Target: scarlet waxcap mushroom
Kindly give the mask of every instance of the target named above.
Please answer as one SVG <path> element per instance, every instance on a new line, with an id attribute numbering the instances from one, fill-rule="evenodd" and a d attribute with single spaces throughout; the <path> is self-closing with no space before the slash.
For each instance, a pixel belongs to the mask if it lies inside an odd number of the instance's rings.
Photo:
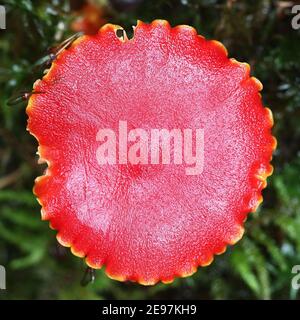
<path id="1" fill-rule="evenodd" d="M 214 255 L 223 253 L 228 245 L 236 243 L 243 235 L 243 224 L 249 212 L 255 211 L 262 199 L 261 190 L 266 187 L 266 177 L 272 174 L 271 158 L 277 142 L 270 132 L 273 123 L 271 110 L 263 107 L 260 92 L 262 84 L 250 75 L 249 65 L 228 58 L 226 49 L 220 42 L 207 40 L 189 26 L 183 25 L 171 28 L 167 21 L 156 20 L 149 24 L 138 22 L 132 39 L 117 37 L 117 30 L 122 27 L 109 24 L 102 27 L 96 35 L 83 35 L 58 56 L 45 76 L 34 84 L 34 90 L 43 93 L 31 96 L 27 109 L 29 131 L 39 141 L 38 154 L 49 165 L 44 175 L 37 178 L 34 191 L 42 208 L 42 219 L 50 221 L 50 226 L 58 231 L 57 238 L 62 245 L 70 247 L 75 255 L 85 258 L 88 265 L 96 269 L 105 266 L 107 275 L 113 279 L 134 281 L 148 285 L 161 281 L 167 283 L 178 277 L 190 276 L 200 266 L 206 266 L 212 262 Z M 197 174 L 187 173 L 192 166 L 186 162 L 173 162 L 150 162 L 150 139 L 153 129 L 179 133 L 189 132 L 193 146 L 198 146 L 196 132 L 200 132 L 201 150 L 201 169 Z M 97 154 L 109 138 L 113 151 L 104 164 L 99 161 Z M 142 163 L 139 146 L 149 146 L 146 163 Z M 120 161 L 120 154 L 113 158 L 122 146 L 122 154 L 140 161 Z M 108 130 L 105 142 L 99 135 L 99 130 Z M 128 136 L 120 135 L 120 124 L 127 130 Z M 132 139 L 132 132 L 141 134 L 140 141 Z M 109 136 L 115 132 L 115 139 Z"/>

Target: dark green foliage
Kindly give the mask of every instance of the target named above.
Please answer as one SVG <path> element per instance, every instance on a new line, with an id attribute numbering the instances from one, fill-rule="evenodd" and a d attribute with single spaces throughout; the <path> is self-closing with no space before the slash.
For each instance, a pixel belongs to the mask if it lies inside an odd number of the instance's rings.
<path id="1" fill-rule="evenodd" d="M 253 74 L 264 83 L 263 97 L 265 105 L 272 108 L 276 124 L 273 134 L 279 139 L 273 162 L 275 169 L 274 175 L 268 180 L 268 189 L 264 191 L 264 203 L 256 214 L 251 214 L 246 225 L 246 235 L 235 247 L 230 248 L 209 267 L 200 269 L 193 277 L 175 280 L 174 284 L 146 287 L 129 283 L 121 283 L 108 279 L 102 271 L 97 271 L 96 282 L 85 287 L 79 285 L 85 270 L 85 264 L 55 242 L 55 233 L 48 228 L 48 222 L 40 222 L 40 208 L 31 192 L 34 177 L 42 174 L 44 168 L 36 163 L 36 141 L 26 131 L 25 104 L 8 108 L 6 101 L 12 95 L 21 90 L 30 90 L 34 81 L 42 76 L 42 69 L 34 64 L 47 53 L 47 49 L 71 34 L 68 27 L 72 17 L 68 1 L 50 1 L 10 0 L 3 3 L 7 9 L 7 30 L 0 30 L 0 251 L 0 264 L 6 266 L 8 279 L 7 291 L 0 291 L 0 297 L 14 299 L 24 298 L 77 299 L 133 298 L 187 298 L 204 299 L 239 298 L 252 299 L 287 298 L 296 299 L 299 294 L 291 288 L 291 266 L 300 263 L 300 70 L 300 31 L 292 30 L 290 9 L 282 10 L 282 1 L 260 0 L 256 1 L 178 0 L 144 0 L 133 10 L 118 11 L 110 10 L 110 22 L 122 25 L 131 33 L 137 19 L 148 22 L 156 18 L 168 19 L 172 25 L 189 24 L 197 28 L 198 32 L 211 39 L 218 39 L 226 45 L 231 56 L 251 64 Z"/>

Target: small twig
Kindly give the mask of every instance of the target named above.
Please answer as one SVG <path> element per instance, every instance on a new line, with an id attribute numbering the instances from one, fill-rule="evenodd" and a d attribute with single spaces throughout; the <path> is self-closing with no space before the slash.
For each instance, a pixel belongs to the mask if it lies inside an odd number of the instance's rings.
<path id="1" fill-rule="evenodd" d="M 18 180 L 21 174 L 21 170 L 19 169 L 17 169 L 17 170 L 9 174 L 8 175 L 1 178 L 0 179 L 0 189 L 2 189 L 12 184 Z"/>
<path id="2" fill-rule="evenodd" d="M 62 42 L 62 43 L 55 47 L 49 49 L 49 54 L 43 57 L 36 62 L 33 67 L 49 67 L 57 58 L 64 50 L 68 49 L 71 44 L 79 37 L 83 35 L 83 33 L 82 32 L 78 32 Z"/>
<path id="3" fill-rule="evenodd" d="M 91 268 L 92 267 L 87 267 L 84 273 L 84 275 L 80 283 L 81 283 L 82 286 L 86 286 L 90 283 L 93 283 L 95 280 L 95 269 Z"/>
<path id="4" fill-rule="evenodd" d="M 41 92 L 35 91 L 34 90 L 30 92 L 22 92 L 16 96 L 11 97 L 7 102 L 7 105 L 10 106 L 16 105 L 22 102 L 29 100 L 30 97 L 34 94 L 41 94 L 45 92 Z"/>

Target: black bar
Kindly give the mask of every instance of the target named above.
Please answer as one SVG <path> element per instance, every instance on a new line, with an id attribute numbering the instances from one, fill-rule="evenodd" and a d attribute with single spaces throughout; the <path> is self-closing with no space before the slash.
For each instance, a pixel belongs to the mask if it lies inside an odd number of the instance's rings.
<path id="1" fill-rule="evenodd" d="M 20 315 L 24 318 L 39 319 L 44 315 L 48 318 L 57 319 L 62 319 L 64 313 L 70 319 L 85 319 L 89 320 L 106 319 L 146 319 L 161 318 L 161 319 L 177 317 L 187 319 L 207 319 L 207 315 L 211 319 L 216 316 L 232 316 L 232 318 L 243 319 L 246 317 L 260 318 L 264 316 L 269 319 L 272 314 L 283 315 L 286 319 L 289 314 L 299 315 L 300 311 L 300 301 L 286 301 L 282 300 L 264 301 L 222 301 L 176 300 L 151 300 L 147 301 L 135 300 L 120 300 L 116 301 L 112 300 L 86 301 L 49 301 L 35 300 L 29 301 L 11 300 L 9 301 L 0 301 L 0 319 L 5 319 L 4 315 L 9 315 L 9 319 L 14 319 L 15 316 Z"/>

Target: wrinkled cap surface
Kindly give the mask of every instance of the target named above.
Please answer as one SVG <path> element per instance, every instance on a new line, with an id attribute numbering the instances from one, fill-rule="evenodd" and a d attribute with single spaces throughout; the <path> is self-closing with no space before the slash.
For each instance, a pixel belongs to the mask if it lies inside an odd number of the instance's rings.
<path id="1" fill-rule="evenodd" d="M 228 244 L 235 244 L 243 235 L 243 223 L 248 213 L 255 210 L 262 199 L 261 191 L 266 185 L 266 178 L 273 171 L 270 162 L 276 141 L 271 135 L 272 117 L 270 110 L 263 107 L 260 92 L 262 87 L 259 81 L 249 75 L 249 66 L 227 57 L 226 49 L 217 41 L 209 41 L 198 35 L 194 29 L 188 26 L 171 27 L 166 21 L 156 20 L 150 24 L 138 22 L 132 39 L 119 39 L 115 32 L 122 27 L 109 24 L 102 27 L 97 35 L 80 37 L 54 61 L 50 70 L 43 78 L 35 83 L 34 90 L 42 93 L 31 97 L 27 109 L 29 130 L 39 142 L 38 154 L 49 165 L 44 175 L 36 179 L 34 191 L 42 207 L 42 219 L 50 221 L 50 226 L 58 231 L 57 238 L 60 243 L 71 248 L 73 253 L 86 259 L 87 264 L 94 268 L 105 266 L 106 274 L 114 279 L 136 281 L 142 284 L 153 284 L 159 281 L 168 282 L 179 276 L 188 276 L 195 272 L 198 266 L 205 266 L 211 263 L 214 255 L 224 252 Z M 196 175 L 186 175 L 187 164 L 113 164 L 99 165 L 96 155 L 101 143 L 96 138 L 100 129 L 109 128 L 118 134 L 120 121 L 127 121 L 128 130 L 139 128 L 150 134 L 152 128 L 203 130 L 203 171 Z"/>

